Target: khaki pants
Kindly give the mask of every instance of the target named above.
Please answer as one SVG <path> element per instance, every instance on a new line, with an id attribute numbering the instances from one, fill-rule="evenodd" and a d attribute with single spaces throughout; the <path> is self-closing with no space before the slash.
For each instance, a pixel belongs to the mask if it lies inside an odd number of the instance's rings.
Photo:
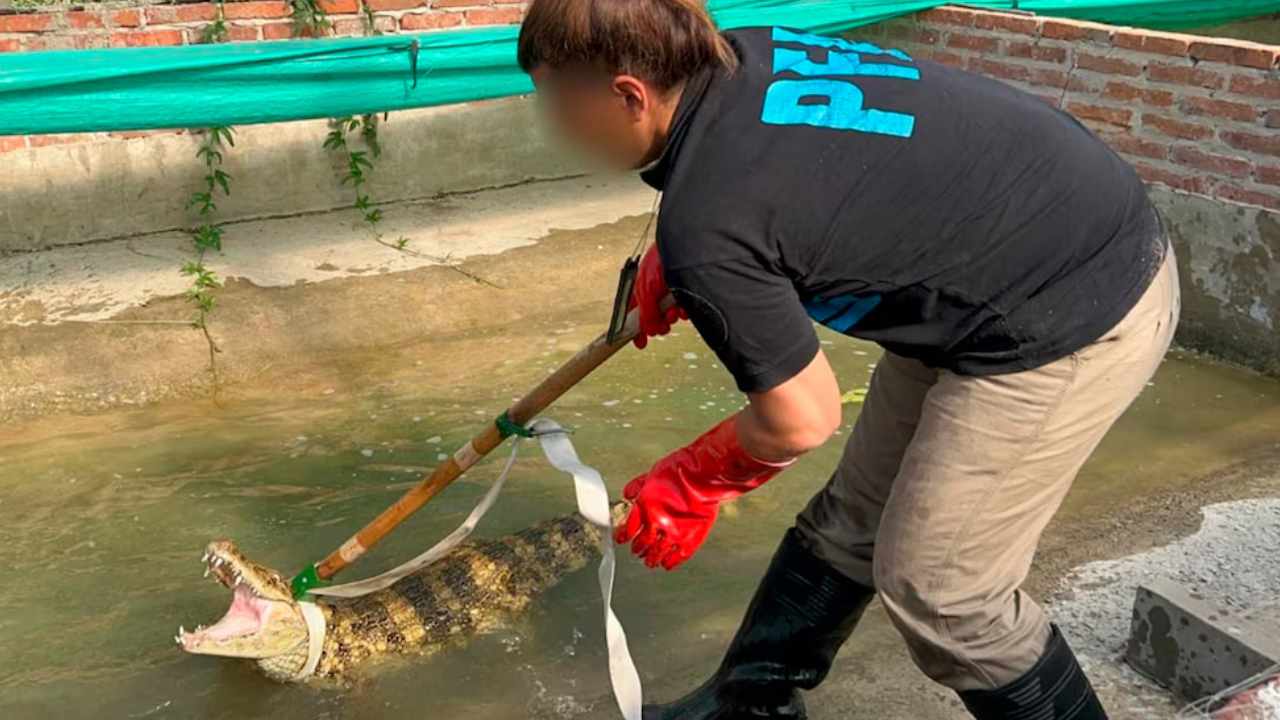
<path id="1" fill-rule="evenodd" d="M 1127 317 L 1097 342 L 1063 359 L 1034 370 L 988 377 L 961 376 L 887 353 L 874 372 L 866 401 L 835 475 L 798 518 L 798 528 L 813 552 L 853 579 L 876 588 L 888 614 L 906 640 L 916 664 L 931 678 L 956 690 L 1000 688 L 1023 675 L 1037 662 L 1050 636 L 1049 624 L 1041 608 L 1019 589 L 1027 576 L 1041 533 L 1059 507 L 1081 466 L 1154 374 L 1172 341 L 1181 302 L 1172 250 L 1147 292 Z"/>

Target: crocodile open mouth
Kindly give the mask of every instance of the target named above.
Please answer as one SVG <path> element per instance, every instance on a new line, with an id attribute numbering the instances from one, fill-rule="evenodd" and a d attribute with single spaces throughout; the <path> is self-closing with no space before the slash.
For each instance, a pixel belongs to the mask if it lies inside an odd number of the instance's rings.
<path id="1" fill-rule="evenodd" d="M 199 626 L 192 632 L 180 626 L 174 640 L 186 651 L 191 653 L 225 655 L 247 655 L 250 649 L 235 641 L 251 638 L 266 627 L 273 611 L 290 600 L 287 595 L 282 596 L 281 581 L 274 572 L 246 560 L 230 541 L 216 541 L 208 545 L 202 558 L 205 568 L 205 575 L 221 585 L 232 590 L 232 601 L 224 616 L 211 626 Z"/>

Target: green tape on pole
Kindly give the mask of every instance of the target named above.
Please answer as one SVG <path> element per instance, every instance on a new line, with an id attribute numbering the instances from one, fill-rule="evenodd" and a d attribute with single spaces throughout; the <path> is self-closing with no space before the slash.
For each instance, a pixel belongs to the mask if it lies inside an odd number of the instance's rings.
<path id="1" fill-rule="evenodd" d="M 306 567 L 293 578 L 291 582 L 292 595 L 295 600 L 303 600 L 312 589 L 328 584 L 328 583 L 319 577 L 317 566 L 313 564 Z"/>
<path id="2" fill-rule="evenodd" d="M 514 436 L 518 436 L 524 438 L 531 438 L 535 436 L 532 431 L 525 427 L 516 423 L 510 418 L 509 413 L 504 411 L 495 421 L 495 424 L 504 439 Z"/>

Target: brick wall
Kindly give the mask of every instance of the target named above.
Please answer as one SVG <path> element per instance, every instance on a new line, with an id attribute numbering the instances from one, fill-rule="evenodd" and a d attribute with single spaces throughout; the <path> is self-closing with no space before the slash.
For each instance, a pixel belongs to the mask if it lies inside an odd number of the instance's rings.
<path id="1" fill-rule="evenodd" d="M 203 31 L 215 18 L 216 8 L 212 2 L 180 2 L 176 3 L 98 3 L 45 12 L 0 11 L 0 52 L 175 45 L 199 43 Z M 414 31 L 469 26 L 517 23 L 522 16 L 525 0 L 319 0 L 320 7 L 328 14 L 336 36 L 357 36 L 365 33 L 361 12 L 366 5 L 374 14 L 377 29 L 384 32 Z M 227 0 L 223 9 L 231 41 L 247 41 L 286 39 L 292 36 L 291 9 L 286 0 Z"/>
<path id="2" fill-rule="evenodd" d="M 1076 115 L 1134 164 L 1147 181 L 1180 190 L 1280 211 L 1280 47 L 1246 42 L 953 7 L 944 7 L 860 30 L 854 35 L 885 45 L 901 47 L 917 56 L 1002 79 Z"/>

